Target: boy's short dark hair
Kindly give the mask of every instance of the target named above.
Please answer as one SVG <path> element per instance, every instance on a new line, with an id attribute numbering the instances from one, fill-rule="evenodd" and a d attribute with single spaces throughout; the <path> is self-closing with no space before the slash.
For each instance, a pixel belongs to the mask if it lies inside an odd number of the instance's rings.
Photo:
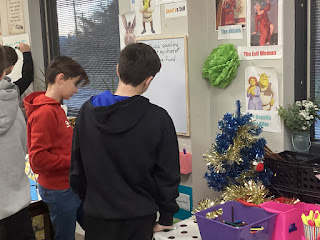
<path id="1" fill-rule="evenodd" d="M 7 64 L 5 52 L 3 47 L 0 44 L 0 75 L 2 75 L 6 68 Z"/>
<path id="2" fill-rule="evenodd" d="M 4 49 L 7 61 L 7 64 L 6 68 L 10 67 L 15 65 L 18 60 L 18 56 L 16 52 L 12 47 L 8 46 L 5 46 L 3 47 Z"/>
<path id="3" fill-rule="evenodd" d="M 89 80 L 87 75 L 85 71 L 78 62 L 68 57 L 64 56 L 60 56 L 55 58 L 49 63 L 49 64 L 46 70 L 45 78 L 46 86 L 49 84 L 53 84 L 55 83 L 55 79 L 58 74 L 63 73 L 64 75 L 64 79 L 67 80 L 70 78 L 72 78 L 80 76 L 80 78 L 78 82 L 77 81 L 77 85 L 81 83 L 82 81 L 82 86 L 88 85 L 89 81 Z"/>
<path id="4" fill-rule="evenodd" d="M 127 46 L 123 49 L 120 55 L 118 69 L 121 81 L 127 84 L 135 87 L 142 83 L 145 79 L 152 76 L 153 78 L 160 70 L 161 66 L 161 62 L 155 50 L 150 46 L 146 44 L 142 43 L 135 43 Z"/>

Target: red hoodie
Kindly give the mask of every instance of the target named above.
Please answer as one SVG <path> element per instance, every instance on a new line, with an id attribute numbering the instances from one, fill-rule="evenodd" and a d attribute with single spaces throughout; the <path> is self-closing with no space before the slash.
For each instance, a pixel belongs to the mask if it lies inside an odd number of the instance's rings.
<path id="1" fill-rule="evenodd" d="M 27 135 L 29 159 L 32 170 L 39 175 L 38 182 L 41 186 L 48 189 L 56 190 L 69 189 L 69 174 L 71 155 L 71 149 L 73 130 L 66 117 L 64 110 L 61 108 L 60 103 L 55 100 L 44 95 L 44 92 L 35 92 L 25 97 L 24 102 L 28 119 L 27 126 Z"/>

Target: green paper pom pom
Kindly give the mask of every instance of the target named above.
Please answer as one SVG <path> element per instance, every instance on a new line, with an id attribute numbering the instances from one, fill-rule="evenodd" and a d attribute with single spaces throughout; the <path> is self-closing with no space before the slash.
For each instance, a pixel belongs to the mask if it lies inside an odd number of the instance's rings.
<path id="1" fill-rule="evenodd" d="M 224 88 L 231 84 L 235 77 L 237 73 L 237 69 L 240 64 L 239 57 L 235 48 L 233 44 L 223 44 L 218 46 L 218 48 L 214 49 L 206 60 L 203 67 L 202 74 L 203 78 L 208 79 L 213 87 Z"/>

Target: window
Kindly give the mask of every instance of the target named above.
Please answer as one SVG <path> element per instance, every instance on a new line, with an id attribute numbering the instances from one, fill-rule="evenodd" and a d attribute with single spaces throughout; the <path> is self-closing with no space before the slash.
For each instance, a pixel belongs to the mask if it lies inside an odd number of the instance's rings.
<path id="1" fill-rule="evenodd" d="M 71 57 L 82 65 L 89 77 L 90 81 L 90 85 L 79 89 L 77 93 L 69 100 L 63 101 L 68 107 L 68 116 L 76 116 L 78 111 L 84 102 L 92 96 L 100 93 L 108 89 L 112 90 L 117 85 L 118 79 L 116 73 L 116 67 L 120 52 L 118 9 L 118 0 L 47 0 L 42 3 L 42 16 L 47 19 L 48 24 L 42 27 L 48 31 L 48 39 L 45 39 L 49 46 L 45 50 L 50 60 L 59 55 L 63 55 Z"/>
<path id="2" fill-rule="evenodd" d="M 320 98 L 320 1 L 311 1 L 310 4 L 311 4 L 310 9 L 311 9 L 310 20 L 310 96 L 313 98 Z M 320 122 L 318 121 L 314 127 L 314 141 L 320 141 Z"/>

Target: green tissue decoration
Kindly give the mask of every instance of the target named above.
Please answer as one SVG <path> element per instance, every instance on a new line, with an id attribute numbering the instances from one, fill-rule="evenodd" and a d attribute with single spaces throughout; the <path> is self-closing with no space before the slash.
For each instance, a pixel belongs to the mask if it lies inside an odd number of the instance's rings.
<path id="1" fill-rule="evenodd" d="M 203 78 L 208 79 L 213 87 L 224 88 L 231 84 L 235 77 L 237 73 L 237 69 L 240 64 L 239 57 L 235 48 L 233 44 L 224 44 L 217 46 L 219 47 L 214 49 L 206 60 L 203 67 L 202 74 Z"/>

